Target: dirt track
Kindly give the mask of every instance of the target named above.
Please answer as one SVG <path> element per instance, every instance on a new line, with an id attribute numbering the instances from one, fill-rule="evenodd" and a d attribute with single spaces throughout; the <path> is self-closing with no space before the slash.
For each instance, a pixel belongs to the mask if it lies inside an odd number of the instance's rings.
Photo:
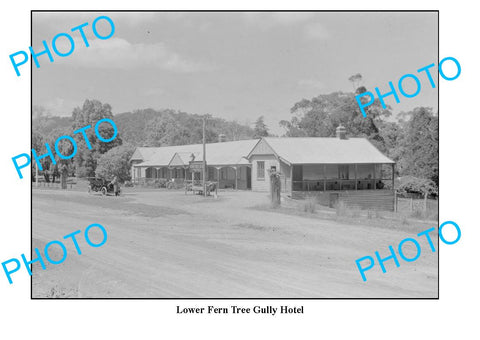
<path id="1" fill-rule="evenodd" d="M 363 282 L 355 264 L 356 259 L 379 252 L 386 257 L 389 244 L 396 248 L 401 240 L 427 229 L 428 225 L 419 225 L 414 232 L 347 224 L 251 208 L 266 202 L 266 195 L 252 192 L 224 192 L 216 199 L 187 195 L 180 191 L 127 191 L 123 198 L 91 196 L 83 192 L 35 189 L 33 193 L 33 245 L 42 251 L 46 243 L 53 240 L 62 240 L 63 236 L 79 229 L 83 232 L 89 224 L 100 223 L 108 230 L 107 243 L 98 249 L 88 246 L 82 235 L 77 238 L 83 253 L 78 256 L 71 241 L 65 241 L 68 251 L 68 258 L 60 265 L 47 264 L 47 270 L 42 270 L 38 264 L 34 264 L 33 297 L 126 297 L 181 298 L 208 297 L 306 297 L 437 297 L 437 253 L 430 252 L 427 240 L 419 239 L 423 253 L 416 262 L 407 263 L 400 259 L 401 266 L 397 268 L 392 260 L 386 262 L 387 273 L 383 274 L 378 265 L 366 273 L 368 281 Z"/>

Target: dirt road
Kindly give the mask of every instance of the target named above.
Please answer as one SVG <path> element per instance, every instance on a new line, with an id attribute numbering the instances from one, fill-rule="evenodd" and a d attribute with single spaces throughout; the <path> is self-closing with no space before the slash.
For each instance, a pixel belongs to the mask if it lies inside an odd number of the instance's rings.
<path id="1" fill-rule="evenodd" d="M 106 244 L 98 248 L 89 247 L 83 237 L 78 237 L 82 255 L 76 253 L 73 243 L 65 241 L 68 252 L 67 260 L 59 265 L 47 264 L 47 270 L 42 270 L 38 264 L 34 264 L 33 297 L 150 297 L 155 298 L 238 297 L 245 298 L 306 297 L 437 297 L 437 253 L 430 252 L 427 240 L 420 240 L 422 254 L 417 261 L 409 263 L 401 261 L 398 269 L 392 260 L 386 262 L 387 273 L 383 274 L 378 265 L 367 273 L 367 283 L 362 280 L 355 263 L 356 259 L 379 252 L 386 258 L 389 244 L 396 248 L 401 240 L 427 229 L 427 225 L 415 226 L 415 232 L 348 224 L 252 208 L 267 201 L 266 194 L 247 192 L 224 192 L 216 199 L 184 194 L 180 191 L 127 191 L 123 197 L 90 196 L 83 192 L 52 190 L 33 190 L 33 245 L 42 251 L 46 243 L 52 240 L 61 240 L 63 236 L 79 229 L 83 232 L 89 224 L 100 223 L 107 229 L 108 237 Z M 406 248 L 406 253 L 414 254 L 413 249 Z"/>

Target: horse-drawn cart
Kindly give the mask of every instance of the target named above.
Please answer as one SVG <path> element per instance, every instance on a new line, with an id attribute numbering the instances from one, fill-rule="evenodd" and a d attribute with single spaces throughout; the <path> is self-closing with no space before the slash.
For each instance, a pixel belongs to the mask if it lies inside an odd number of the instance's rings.
<path id="1" fill-rule="evenodd" d="M 204 191 L 203 183 L 201 181 L 195 180 L 193 181 L 185 181 L 185 194 L 190 191 L 194 194 L 199 194 L 203 195 Z M 216 198 L 217 195 L 218 183 L 216 182 L 208 181 L 205 183 L 206 195 L 208 196 L 213 193 Z"/>

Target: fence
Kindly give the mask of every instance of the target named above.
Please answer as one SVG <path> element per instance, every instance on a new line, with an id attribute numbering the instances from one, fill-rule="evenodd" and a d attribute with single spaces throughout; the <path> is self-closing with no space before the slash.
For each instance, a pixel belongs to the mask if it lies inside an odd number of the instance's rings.
<path id="1" fill-rule="evenodd" d="M 56 182 L 47 182 L 43 180 L 39 180 L 38 182 L 32 182 L 32 186 L 33 188 L 38 187 L 48 187 L 61 189 L 61 183 L 60 181 Z M 74 185 L 78 184 L 77 183 L 77 182 L 71 179 L 68 179 L 67 182 L 67 188 L 68 188 L 72 189 Z"/>
<path id="2" fill-rule="evenodd" d="M 396 205 L 397 207 L 397 212 L 410 214 L 411 215 L 425 216 L 435 218 L 438 214 L 438 207 L 439 207 L 437 199 L 429 199 L 410 197 L 397 197 Z"/>
<path id="3" fill-rule="evenodd" d="M 363 209 L 373 209 L 390 211 L 394 211 L 394 190 L 383 189 L 381 190 L 370 190 L 336 191 L 294 191 L 291 196 L 295 199 L 313 197 L 315 197 L 318 203 L 333 208 L 341 201 L 347 206 Z"/>

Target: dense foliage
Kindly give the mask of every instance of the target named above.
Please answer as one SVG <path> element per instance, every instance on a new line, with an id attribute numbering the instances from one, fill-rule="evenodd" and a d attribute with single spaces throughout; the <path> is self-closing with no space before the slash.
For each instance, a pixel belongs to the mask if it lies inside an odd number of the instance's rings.
<path id="1" fill-rule="evenodd" d="M 137 146 L 152 146 L 181 145 L 198 143 L 202 143 L 202 134 L 203 116 L 170 110 L 164 110 L 158 111 L 151 109 L 137 110 L 132 113 L 124 113 L 116 115 L 114 120 L 118 126 L 122 137 L 125 143 Z M 206 142 L 217 142 L 219 134 L 225 134 L 227 140 L 239 140 L 252 138 L 254 132 L 252 128 L 234 121 L 233 122 L 211 116 L 207 116 L 206 131 Z"/>
<path id="2" fill-rule="evenodd" d="M 96 177 L 105 178 L 109 179 L 115 176 L 122 182 L 130 180 L 130 166 L 129 162 L 132 155 L 134 151 L 134 148 L 130 146 L 126 146 L 122 145 L 111 149 L 105 153 L 101 155 L 97 162 L 97 166 L 95 172 Z"/>

